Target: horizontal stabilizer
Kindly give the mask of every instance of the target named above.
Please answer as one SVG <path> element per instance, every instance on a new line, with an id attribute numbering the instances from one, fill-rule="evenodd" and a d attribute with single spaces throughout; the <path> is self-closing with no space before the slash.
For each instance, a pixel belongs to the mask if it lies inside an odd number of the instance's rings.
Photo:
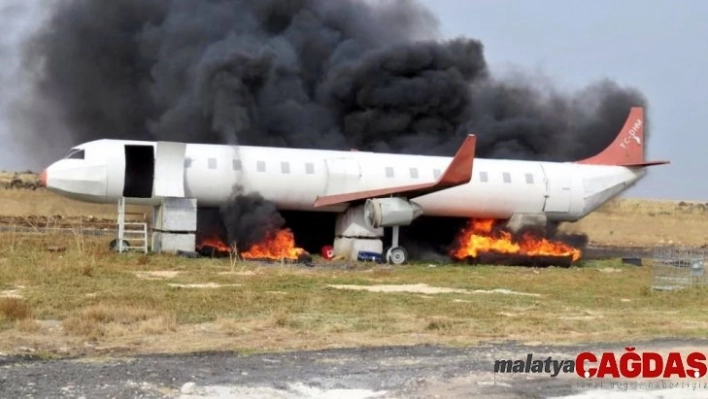
<path id="1" fill-rule="evenodd" d="M 373 198 L 377 198 L 395 195 L 403 195 L 409 198 L 416 197 L 467 183 L 471 180 L 473 163 L 476 145 L 476 136 L 472 135 L 468 135 L 445 171 L 437 180 L 433 182 L 359 191 L 325 196 L 317 198 L 314 204 L 315 208 L 341 204 Z"/>
<path id="2" fill-rule="evenodd" d="M 649 162 L 631 163 L 618 165 L 618 166 L 631 167 L 645 167 L 659 165 L 668 164 L 671 162 L 669 161 L 647 161 Z"/>

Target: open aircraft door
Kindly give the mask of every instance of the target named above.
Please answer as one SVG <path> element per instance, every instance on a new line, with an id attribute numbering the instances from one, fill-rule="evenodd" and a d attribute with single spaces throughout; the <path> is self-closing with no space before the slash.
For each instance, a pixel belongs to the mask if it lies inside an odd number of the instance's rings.
<path id="1" fill-rule="evenodd" d="M 184 168 L 185 162 L 186 144 L 173 142 L 156 142 L 155 158 L 154 189 L 153 196 L 158 197 L 185 198 L 184 177 Z"/>

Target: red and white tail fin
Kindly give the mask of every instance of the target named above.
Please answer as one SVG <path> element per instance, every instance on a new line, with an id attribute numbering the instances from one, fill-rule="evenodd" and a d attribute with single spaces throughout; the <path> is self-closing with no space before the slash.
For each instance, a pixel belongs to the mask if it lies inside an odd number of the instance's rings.
<path id="1" fill-rule="evenodd" d="M 645 145 L 644 129 L 645 125 L 644 110 L 642 107 L 632 107 L 628 117 L 623 127 L 614 141 L 604 150 L 600 153 L 592 157 L 576 162 L 582 164 L 606 165 L 632 167 L 642 167 L 669 163 L 669 161 L 645 161 L 644 155 Z"/>

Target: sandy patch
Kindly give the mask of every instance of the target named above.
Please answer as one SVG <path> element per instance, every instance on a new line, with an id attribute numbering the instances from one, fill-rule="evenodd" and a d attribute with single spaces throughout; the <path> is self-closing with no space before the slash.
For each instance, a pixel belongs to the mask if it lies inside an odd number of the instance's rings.
<path id="1" fill-rule="evenodd" d="M 517 295 L 526 296 L 539 297 L 542 295 L 535 293 L 527 293 L 514 291 L 506 289 L 496 289 L 492 290 L 475 290 L 471 293 L 493 294 Z"/>
<path id="2" fill-rule="evenodd" d="M 613 268 L 605 267 L 607 268 L 598 269 L 599 272 L 604 273 L 619 273 L 623 271 L 621 269 Z"/>
<path id="3" fill-rule="evenodd" d="M 561 317 L 562 320 L 575 321 L 586 321 L 595 320 L 599 318 L 603 318 L 603 316 L 592 316 L 588 315 L 586 316 L 571 316 Z"/>
<path id="4" fill-rule="evenodd" d="M 220 272 L 217 274 L 222 275 L 226 275 L 245 276 L 252 276 L 257 275 L 257 273 L 253 271 L 244 271 L 234 272 L 228 271 L 230 272 Z"/>
<path id="5" fill-rule="evenodd" d="M 10 290 L 0 291 L 0 298 L 13 298 L 22 299 L 23 297 L 20 289 L 13 289 L 15 290 Z"/>
<path id="6" fill-rule="evenodd" d="M 170 287 L 183 288 L 206 289 L 212 289 L 226 287 L 233 287 L 240 286 L 240 284 L 220 284 L 209 282 L 210 283 L 192 284 L 176 284 L 170 283 L 169 285 Z"/>
<path id="7" fill-rule="evenodd" d="M 174 278 L 181 273 L 178 271 L 140 271 L 135 273 L 136 277 L 140 279 L 152 280 L 156 280 L 169 279 Z"/>
<path id="8" fill-rule="evenodd" d="M 374 285 L 370 286 L 356 285 L 328 285 L 329 287 L 337 289 L 360 290 L 372 292 L 398 293 L 403 292 L 412 293 L 429 294 L 452 293 L 469 293 L 469 290 L 440 287 L 432 287 L 425 284 L 416 284 L 414 285 L 410 284 L 408 285 Z"/>
<path id="9" fill-rule="evenodd" d="M 478 294 L 498 294 L 519 295 L 540 297 L 540 294 L 525 293 L 513 291 L 506 289 L 482 290 L 477 290 L 471 291 L 463 289 L 457 289 L 445 287 L 433 287 L 426 284 L 409 284 L 407 285 L 373 285 L 369 286 L 361 285 L 328 285 L 328 287 L 338 289 L 359 290 L 373 292 L 396 293 L 400 293 L 439 294 L 445 293 Z"/>

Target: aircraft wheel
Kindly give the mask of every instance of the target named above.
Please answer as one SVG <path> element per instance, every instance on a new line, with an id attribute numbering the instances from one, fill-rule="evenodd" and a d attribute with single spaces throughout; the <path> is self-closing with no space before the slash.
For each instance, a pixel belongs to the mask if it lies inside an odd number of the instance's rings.
<path id="1" fill-rule="evenodd" d="M 387 262 L 393 264 L 397 265 L 401 265 L 406 263 L 408 259 L 408 254 L 404 247 L 391 247 L 386 253 L 386 258 Z"/>
<path id="2" fill-rule="evenodd" d="M 119 251 L 118 239 L 115 239 L 110 242 L 109 246 L 112 251 L 117 252 Z M 129 247 L 129 243 L 125 240 L 123 240 L 123 250 L 126 251 Z"/>

